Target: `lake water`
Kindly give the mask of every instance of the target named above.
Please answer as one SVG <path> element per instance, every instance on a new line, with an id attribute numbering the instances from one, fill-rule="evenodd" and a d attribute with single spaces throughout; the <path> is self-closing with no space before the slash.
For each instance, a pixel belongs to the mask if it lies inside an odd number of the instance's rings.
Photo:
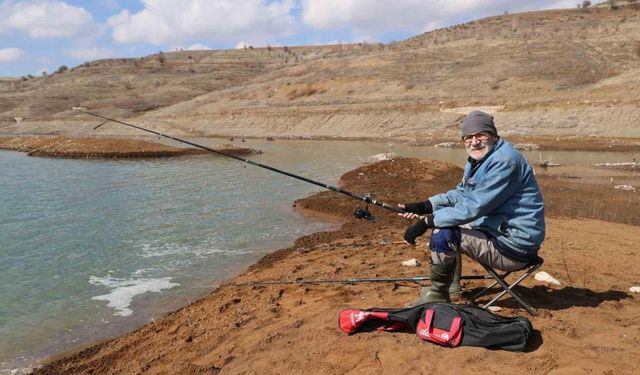
<path id="1" fill-rule="evenodd" d="M 316 186 L 227 158 L 212 156 L 194 156 L 162 159 L 86 160 L 34 158 L 16 152 L 0 151 L 0 329 L 0 372 L 26 367 L 44 356 L 128 331 L 163 313 L 185 304 L 212 289 L 223 279 L 233 276 L 270 251 L 290 245 L 298 236 L 330 228 L 330 224 L 302 218 L 291 209 L 292 201 L 323 189 Z M 325 141 L 280 141 L 248 140 L 240 145 L 264 150 L 264 154 L 249 156 L 253 160 L 335 186 L 340 175 L 362 164 L 372 155 L 389 152 L 403 156 L 440 159 L 463 165 L 466 159 L 463 150 L 410 146 L 388 143 Z M 624 162 L 638 156 L 628 153 L 598 153 L 552 152 L 542 156 L 559 163 Z M 198 141 L 211 146 L 221 141 L 206 139 Z M 539 159 L 539 152 L 530 152 L 528 158 Z"/>

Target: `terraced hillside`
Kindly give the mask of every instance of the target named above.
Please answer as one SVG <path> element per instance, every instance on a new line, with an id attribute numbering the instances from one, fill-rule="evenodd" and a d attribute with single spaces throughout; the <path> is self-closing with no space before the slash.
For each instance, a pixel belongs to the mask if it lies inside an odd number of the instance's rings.
<path id="1" fill-rule="evenodd" d="M 0 80 L 0 115 L 3 121 L 10 121 L 17 116 L 35 120 L 48 120 L 66 117 L 71 106 L 83 105 L 94 109 L 106 110 L 115 115 L 129 117 L 196 97 L 203 94 L 239 85 L 259 75 L 278 68 L 288 62 L 288 54 L 283 50 L 248 49 L 242 50 L 186 51 L 156 54 L 138 59 L 108 59 L 88 62 L 65 72 L 53 74 L 47 77 L 32 78 L 24 77 L 20 80 Z M 323 53 L 328 47 L 315 48 L 315 53 Z"/>
<path id="2" fill-rule="evenodd" d="M 88 120 L 68 112 L 71 105 L 81 105 L 119 118 L 136 116 L 139 123 L 180 134 L 193 135 L 366 138 L 389 138 L 420 142 L 456 136 L 456 121 L 472 108 L 482 108 L 494 113 L 503 133 L 515 135 L 595 135 L 640 137 L 638 105 L 640 101 L 640 5 L 630 5 L 614 10 L 603 8 L 557 10 L 497 16 L 430 32 L 388 45 L 376 44 L 340 45 L 319 47 L 273 48 L 166 53 L 135 60 L 106 60 L 85 64 L 62 74 L 25 81 L 0 84 L 0 114 L 3 120 L 0 133 L 74 133 L 89 130 Z M 102 127 L 101 134 L 125 133 L 119 127 Z M 14 117 L 25 117 L 23 124 L 12 123 Z"/>

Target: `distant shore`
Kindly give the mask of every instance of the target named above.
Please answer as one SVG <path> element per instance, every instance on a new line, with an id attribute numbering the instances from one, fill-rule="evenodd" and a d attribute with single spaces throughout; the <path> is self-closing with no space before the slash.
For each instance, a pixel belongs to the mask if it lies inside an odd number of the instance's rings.
<path id="1" fill-rule="evenodd" d="M 143 140 L 111 138 L 80 138 L 60 136 L 30 136 L 28 137 L 0 137 L 0 149 L 4 149 L 25 152 L 30 156 L 64 158 L 133 158 L 166 157 L 203 154 L 209 153 L 203 149 L 189 148 L 179 148 Z M 240 147 L 230 144 L 225 144 L 212 147 L 214 149 L 232 155 L 241 155 L 262 153 L 258 150 Z"/>
<path id="2" fill-rule="evenodd" d="M 201 154 L 208 153 L 204 150 L 187 147 L 174 147 L 140 138 L 118 137 L 80 137 L 61 135 L 10 135 L 0 136 L 0 149 L 4 149 L 25 152 L 32 156 L 66 158 L 123 158 L 166 157 Z M 509 136 L 505 137 L 520 150 L 557 151 L 596 151 L 619 152 L 640 152 L 640 139 L 636 138 L 606 137 L 587 137 L 523 136 Z M 410 142 L 404 139 L 351 138 L 339 137 L 266 137 L 245 137 L 272 140 L 338 140 L 347 142 L 366 141 L 390 141 L 406 143 L 413 146 L 428 146 L 457 148 L 462 147 L 458 139 L 454 139 L 450 137 L 436 138 L 423 142 Z M 237 146 L 233 144 L 221 144 L 212 148 L 233 155 L 246 155 L 262 153 L 258 150 Z M 234 137 L 206 137 L 226 139 L 233 143 Z M 239 136 L 234 138 L 245 140 Z"/>

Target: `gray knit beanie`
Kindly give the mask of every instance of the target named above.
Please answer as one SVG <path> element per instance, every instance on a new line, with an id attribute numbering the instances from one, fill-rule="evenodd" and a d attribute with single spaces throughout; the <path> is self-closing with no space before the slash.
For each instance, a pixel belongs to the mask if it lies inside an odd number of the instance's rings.
<path id="1" fill-rule="evenodd" d="M 494 124 L 493 120 L 493 116 L 481 111 L 476 110 L 468 114 L 463 121 L 462 126 L 462 137 L 468 135 L 486 131 L 490 132 L 496 136 L 498 135 L 497 130 Z"/>

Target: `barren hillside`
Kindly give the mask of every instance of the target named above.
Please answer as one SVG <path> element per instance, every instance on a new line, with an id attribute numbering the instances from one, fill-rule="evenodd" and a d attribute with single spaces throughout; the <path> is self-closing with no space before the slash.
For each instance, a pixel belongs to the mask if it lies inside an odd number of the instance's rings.
<path id="1" fill-rule="evenodd" d="M 29 120 L 39 120 L 43 121 L 68 118 L 71 106 L 83 105 L 96 110 L 105 110 L 116 116 L 132 117 L 154 109 L 181 102 L 206 93 L 240 85 L 256 76 L 278 68 L 284 61 L 281 51 L 254 51 L 248 50 L 186 51 L 156 54 L 141 58 L 108 59 L 85 63 L 72 69 L 45 77 L 34 78 L 24 77 L 19 81 L 0 80 L 0 111 L 3 121 L 10 121 L 19 116 Z"/>
<path id="2" fill-rule="evenodd" d="M 95 121 L 85 116 L 73 114 L 67 109 L 77 104 L 115 117 L 137 117 L 138 123 L 183 135 L 370 138 L 391 138 L 426 143 L 436 138 L 455 137 L 457 120 L 472 108 L 483 108 L 495 114 L 499 128 L 505 135 L 601 135 L 621 137 L 640 137 L 640 113 L 637 109 L 640 99 L 640 6 L 632 5 L 613 10 L 601 8 L 557 10 L 497 16 L 430 32 L 388 45 L 370 44 L 207 51 L 189 51 L 159 54 L 139 59 L 115 59 L 92 62 L 53 76 L 17 82 L 0 82 L 0 133 L 47 133 L 80 134 L 88 131 Z M 97 135 L 127 133 L 121 127 L 101 127 Z M 22 124 L 14 123 L 14 117 L 24 117 Z"/>

